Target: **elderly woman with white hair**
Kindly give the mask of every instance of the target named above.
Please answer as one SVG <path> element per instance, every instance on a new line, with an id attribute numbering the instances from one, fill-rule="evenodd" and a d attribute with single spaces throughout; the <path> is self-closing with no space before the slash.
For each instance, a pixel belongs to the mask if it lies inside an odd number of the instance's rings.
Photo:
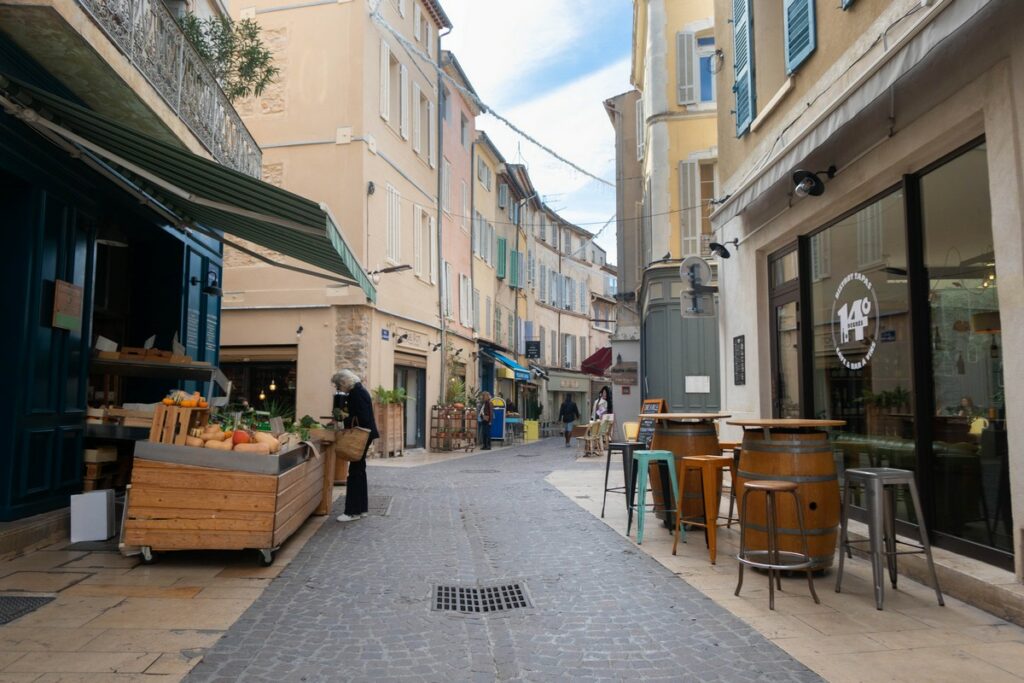
<path id="1" fill-rule="evenodd" d="M 348 414 L 343 423 L 345 427 L 359 426 L 370 430 L 370 437 L 367 443 L 367 451 L 371 442 L 379 437 L 373 413 L 371 396 L 356 374 L 350 370 L 344 369 L 332 376 L 331 380 L 338 391 L 344 394 L 340 402 L 336 401 L 335 408 L 340 408 Z M 350 464 L 347 482 L 344 513 L 336 518 L 340 522 L 348 522 L 364 517 L 368 514 L 368 489 L 366 473 L 366 452 L 365 449 L 362 458 Z"/>

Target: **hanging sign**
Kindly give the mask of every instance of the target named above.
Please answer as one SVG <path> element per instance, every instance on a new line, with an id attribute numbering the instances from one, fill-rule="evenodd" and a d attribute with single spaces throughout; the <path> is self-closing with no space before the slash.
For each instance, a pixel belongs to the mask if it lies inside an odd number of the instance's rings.
<path id="1" fill-rule="evenodd" d="M 880 315 L 876 291 L 867 276 L 858 272 L 852 272 L 842 279 L 835 293 L 832 314 L 832 340 L 836 355 L 844 366 L 851 370 L 862 370 L 870 361 L 876 349 L 880 322 Z"/>
<path id="2" fill-rule="evenodd" d="M 83 295 L 84 288 L 62 280 L 55 280 L 52 327 L 76 332 L 81 331 L 82 321 Z"/>
<path id="3" fill-rule="evenodd" d="M 540 346 L 541 342 L 538 340 L 527 340 L 525 343 L 525 357 L 532 360 L 541 358 L 541 351 Z"/>

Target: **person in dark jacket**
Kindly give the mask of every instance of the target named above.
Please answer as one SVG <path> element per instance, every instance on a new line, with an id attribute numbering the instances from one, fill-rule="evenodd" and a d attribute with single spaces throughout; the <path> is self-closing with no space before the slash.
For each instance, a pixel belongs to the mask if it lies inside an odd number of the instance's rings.
<path id="1" fill-rule="evenodd" d="M 559 420 L 563 423 L 564 427 L 565 447 L 569 447 L 573 428 L 575 421 L 579 419 L 580 415 L 578 407 L 573 400 L 571 394 L 567 393 L 563 402 L 560 407 Z"/>
<path id="2" fill-rule="evenodd" d="M 493 411 L 492 398 L 489 392 L 484 391 L 480 395 L 480 402 L 477 413 L 479 436 L 479 443 L 482 450 L 491 450 L 491 427 L 493 419 Z"/>
<path id="3" fill-rule="evenodd" d="M 349 428 L 355 426 L 370 429 L 370 437 L 361 459 L 351 463 L 347 480 L 344 513 L 336 518 L 340 522 L 348 522 L 368 516 L 368 488 L 366 472 L 366 454 L 370 445 L 379 435 L 373 414 L 372 399 L 366 388 L 362 385 L 358 376 L 350 370 L 341 370 L 331 378 L 337 390 L 346 394 L 340 405 L 347 415 L 344 419 L 344 427 Z"/>

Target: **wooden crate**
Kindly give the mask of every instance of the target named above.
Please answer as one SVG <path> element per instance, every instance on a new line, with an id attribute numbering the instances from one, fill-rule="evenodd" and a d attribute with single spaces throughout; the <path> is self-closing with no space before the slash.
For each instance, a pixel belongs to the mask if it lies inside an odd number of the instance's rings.
<path id="1" fill-rule="evenodd" d="M 209 408 L 189 408 L 178 406 L 159 405 L 154 412 L 152 426 L 150 431 L 149 440 L 154 442 L 180 445 L 184 445 L 190 429 L 205 427 L 209 419 Z"/>
<path id="2" fill-rule="evenodd" d="M 373 449 L 379 457 L 392 457 L 401 456 L 404 450 L 404 431 L 403 408 L 402 404 L 386 404 L 374 403 L 373 407 L 375 420 L 380 436 L 373 444 Z"/>
<path id="3" fill-rule="evenodd" d="M 315 454 L 307 460 L 279 474 L 260 474 L 231 470 L 163 462 L 136 457 L 132 473 L 131 490 L 125 522 L 124 542 L 130 546 L 146 546 L 154 551 L 197 549 L 235 550 L 252 548 L 270 551 L 280 546 L 317 508 L 324 494 L 324 456 Z"/>

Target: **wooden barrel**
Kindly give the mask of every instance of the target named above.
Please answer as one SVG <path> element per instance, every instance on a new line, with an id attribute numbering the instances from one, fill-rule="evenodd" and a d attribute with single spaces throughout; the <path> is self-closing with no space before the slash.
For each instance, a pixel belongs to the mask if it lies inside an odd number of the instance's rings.
<path id="1" fill-rule="evenodd" d="M 776 480 L 797 482 L 809 552 L 815 569 L 824 569 L 832 566 L 840 518 L 840 490 L 831 446 L 826 432 L 799 432 L 772 430 L 768 441 L 761 429 L 750 429 L 745 432 L 737 475 L 737 502 L 742 501 L 745 482 L 749 480 Z M 790 494 L 777 494 L 777 527 L 780 550 L 803 553 L 794 501 Z M 745 534 L 746 548 L 754 550 L 765 550 L 767 546 L 766 512 L 763 494 L 751 493 L 746 518 L 740 518 Z"/>
<path id="2" fill-rule="evenodd" d="M 686 456 L 720 454 L 717 433 L 713 422 L 677 422 L 658 420 L 651 444 L 651 450 L 670 450 L 674 455 L 677 475 L 680 479 L 679 488 L 683 497 L 683 519 L 704 518 L 704 512 L 701 481 L 699 471 L 693 470 L 683 475 L 682 458 Z M 664 505 L 663 486 L 658 467 L 651 467 L 650 474 L 651 486 L 657 508 L 671 507 L 674 511 L 676 502 L 672 500 L 669 505 Z M 674 529 L 674 513 L 668 514 L 659 513 L 659 517 L 666 521 Z"/>

